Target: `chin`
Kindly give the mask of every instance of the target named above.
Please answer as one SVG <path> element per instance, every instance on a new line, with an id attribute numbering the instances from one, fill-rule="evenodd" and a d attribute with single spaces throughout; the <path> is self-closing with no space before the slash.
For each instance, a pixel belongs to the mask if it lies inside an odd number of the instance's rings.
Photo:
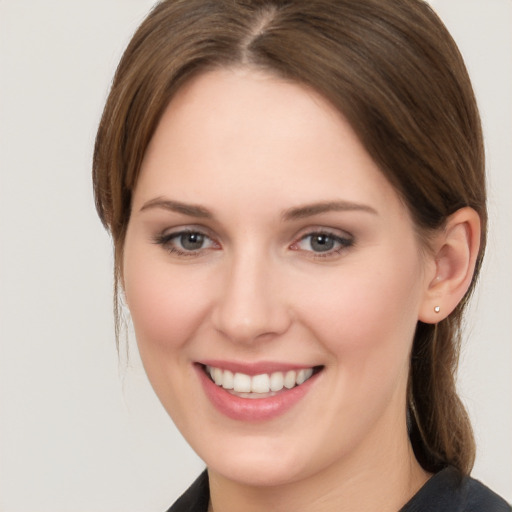
<path id="1" fill-rule="evenodd" d="M 220 450 L 211 450 L 211 446 L 199 448 L 197 451 L 199 455 L 205 462 L 209 470 L 214 472 L 229 480 L 237 482 L 244 485 L 261 487 L 282 485 L 296 481 L 305 477 L 312 466 L 313 454 L 308 451 L 304 450 L 304 446 L 286 446 L 282 441 L 277 444 L 275 439 L 260 437 L 249 439 L 243 436 L 237 439 L 232 436 L 232 440 L 218 443 Z"/>
<path id="2" fill-rule="evenodd" d="M 260 457 L 259 460 L 237 458 L 239 460 L 228 459 L 217 461 L 211 464 L 207 464 L 208 470 L 220 474 L 225 478 L 243 485 L 258 487 L 266 487 L 279 486 L 294 482 L 301 479 L 305 476 L 302 471 L 299 471 L 297 466 L 292 463 L 276 459 L 275 455 L 267 459 Z"/>

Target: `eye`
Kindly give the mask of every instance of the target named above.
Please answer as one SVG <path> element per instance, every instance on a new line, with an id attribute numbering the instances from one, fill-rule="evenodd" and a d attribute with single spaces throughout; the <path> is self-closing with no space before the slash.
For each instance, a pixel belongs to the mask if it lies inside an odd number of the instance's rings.
<path id="1" fill-rule="evenodd" d="M 182 231 L 158 235 L 154 241 L 157 244 L 162 246 L 170 252 L 182 256 L 193 256 L 204 250 L 213 249 L 218 249 L 219 245 L 215 242 L 207 235 L 199 231 L 191 230 L 182 230 Z"/>
<path id="2" fill-rule="evenodd" d="M 204 234 L 192 232 L 187 232 L 178 235 L 174 238 L 177 243 L 184 249 L 188 251 L 193 251 L 201 249 L 205 243 L 206 238 Z"/>
<path id="3" fill-rule="evenodd" d="M 328 232 L 320 231 L 306 234 L 291 246 L 291 250 L 297 250 L 311 252 L 316 256 L 320 256 L 323 257 L 333 255 L 337 255 L 345 249 L 353 245 L 354 241 L 351 237 L 345 237 Z"/>

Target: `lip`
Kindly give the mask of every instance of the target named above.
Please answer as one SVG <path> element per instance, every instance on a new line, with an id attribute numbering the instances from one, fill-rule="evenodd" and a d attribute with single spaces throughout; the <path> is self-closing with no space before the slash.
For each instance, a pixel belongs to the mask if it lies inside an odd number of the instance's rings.
<path id="1" fill-rule="evenodd" d="M 217 410 L 224 415 L 234 420 L 246 422 L 258 422 L 270 420 L 283 414 L 294 406 L 305 397 L 316 381 L 321 371 L 315 374 L 302 384 L 291 389 L 285 389 L 270 397 L 252 399 L 239 397 L 230 393 L 222 387 L 216 385 L 206 374 L 203 364 L 218 367 L 232 371 L 245 373 L 249 375 L 254 375 L 276 371 L 294 370 L 309 367 L 298 365 L 288 365 L 264 363 L 245 364 L 214 361 L 198 363 L 194 365 L 206 395 Z"/>

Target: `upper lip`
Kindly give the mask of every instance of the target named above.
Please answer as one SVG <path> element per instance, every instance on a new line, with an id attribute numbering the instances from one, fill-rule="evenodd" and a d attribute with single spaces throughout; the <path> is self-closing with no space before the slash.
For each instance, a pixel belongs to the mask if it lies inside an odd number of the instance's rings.
<path id="1" fill-rule="evenodd" d="M 252 376 L 263 374 L 269 374 L 280 371 L 285 372 L 291 370 L 296 370 L 312 368 L 319 365 L 310 364 L 288 363 L 269 361 L 247 362 L 209 359 L 198 361 L 198 364 L 205 366 L 209 366 L 226 370 L 228 370 L 234 373 L 241 373 Z"/>

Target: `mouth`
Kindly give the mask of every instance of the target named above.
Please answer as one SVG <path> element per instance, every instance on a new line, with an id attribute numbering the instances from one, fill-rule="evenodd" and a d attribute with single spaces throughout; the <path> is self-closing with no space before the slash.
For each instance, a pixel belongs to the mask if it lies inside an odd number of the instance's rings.
<path id="1" fill-rule="evenodd" d="M 211 381 L 231 394 L 240 398 L 249 399 L 260 399 L 272 397 L 283 392 L 302 386 L 306 382 L 323 369 L 323 366 L 317 366 L 295 369 L 291 369 L 251 375 L 240 372 L 236 372 L 216 366 L 206 365 L 201 365 L 204 372 Z"/>
<path id="2" fill-rule="evenodd" d="M 289 410 L 298 406 L 316 385 L 319 381 L 325 366 L 303 366 L 291 364 L 266 362 L 246 363 L 241 363 L 230 361 L 217 361 L 211 360 L 195 363 L 195 367 L 206 396 L 217 411 L 229 418 L 246 424 L 271 420 L 284 414 Z"/>

